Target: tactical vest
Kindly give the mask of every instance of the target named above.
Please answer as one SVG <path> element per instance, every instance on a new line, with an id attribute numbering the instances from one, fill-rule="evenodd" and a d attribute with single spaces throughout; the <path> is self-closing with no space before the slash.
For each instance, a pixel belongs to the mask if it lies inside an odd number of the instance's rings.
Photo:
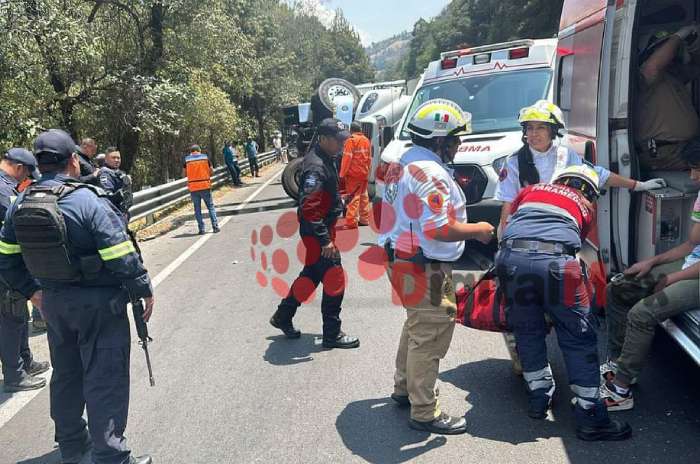
<path id="1" fill-rule="evenodd" d="M 99 255 L 95 255 L 96 259 L 88 257 L 78 259 L 72 258 L 69 252 L 69 243 L 65 219 L 58 205 L 58 201 L 80 188 L 88 188 L 100 196 L 105 193 L 97 187 L 75 182 L 55 186 L 41 185 L 33 185 L 28 187 L 22 200 L 16 209 L 12 217 L 17 242 L 21 247 L 23 259 L 28 270 L 35 278 L 68 283 L 80 282 L 88 274 L 96 274 L 100 269 L 88 269 L 92 267 L 100 266 Z"/>

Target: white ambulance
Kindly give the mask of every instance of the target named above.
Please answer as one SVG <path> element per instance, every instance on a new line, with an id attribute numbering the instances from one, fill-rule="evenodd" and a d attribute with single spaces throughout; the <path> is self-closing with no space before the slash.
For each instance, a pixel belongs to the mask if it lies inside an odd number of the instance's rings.
<path id="1" fill-rule="evenodd" d="M 430 99 L 445 98 L 454 101 L 472 115 L 472 134 L 462 138 L 462 143 L 454 161 L 455 177 L 465 192 L 468 204 L 476 205 L 470 210 L 470 218 L 485 220 L 497 223 L 500 204 L 493 199 L 498 177 L 507 157 L 517 151 L 522 145 L 522 131 L 518 121 L 519 110 L 541 99 L 551 100 L 552 77 L 557 45 L 556 39 L 522 40 L 458 50 L 442 53 L 440 59 L 430 63 L 419 82 L 408 110 L 404 115 L 392 142 L 383 151 L 377 174 L 377 196 L 374 207 L 379 211 L 383 188 L 383 176 L 389 163 L 396 162 L 411 145 L 410 135 L 405 129 L 410 118 L 418 106 Z"/>

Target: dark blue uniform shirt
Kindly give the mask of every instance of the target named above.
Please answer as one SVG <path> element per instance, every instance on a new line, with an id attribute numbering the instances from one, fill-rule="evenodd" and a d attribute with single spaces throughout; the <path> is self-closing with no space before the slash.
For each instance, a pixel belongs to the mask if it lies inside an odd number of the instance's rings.
<path id="1" fill-rule="evenodd" d="M 21 248 L 17 243 L 12 217 L 16 209 L 22 202 L 24 193 L 20 194 L 16 202 L 8 209 L 0 235 L 0 275 L 16 290 L 28 297 L 41 287 L 58 288 L 68 286 L 117 287 L 123 285 L 128 289 L 133 298 L 153 296 L 149 277 L 126 231 L 126 227 L 119 212 L 107 198 L 99 197 L 89 188 L 79 188 L 59 200 L 58 204 L 66 224 L 69 247 L 68 253 L 72 261 L 79 262 L 79 258 L 98 255 L 103 265 L 101 270 L 93 277 L 75 284 L 45 280 L 39 282 L 30 275 L 21 256 Z M 73 179 L 63 174 L 45 174 L 37 185 L 59 185 Z"/>

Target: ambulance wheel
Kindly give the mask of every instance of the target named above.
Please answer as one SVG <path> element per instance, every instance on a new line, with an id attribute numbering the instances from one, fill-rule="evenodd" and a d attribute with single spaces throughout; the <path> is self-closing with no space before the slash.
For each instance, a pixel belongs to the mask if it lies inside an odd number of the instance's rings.
<path id="1" fill-rule="evenodd" d="M 359 102 L 361 97 L 360 93 L 354 85 L 345 79 L 335 78 L 330 78 L 323 81 L 319 86 L 317 90 L 318 96 L 320 101 L 326 109 L 333 113 L 334 109 L 333 100 L 338 96 L 353 96 L 355 108 Z"/>
<path id="2" fill-rule="evenodd" d="M 297 201 L 299 200 L 300 178 L 301 178 L 303 158 L 296 158 L 289 161 L 282 174 L 282 185 L 288 196 Z"/>

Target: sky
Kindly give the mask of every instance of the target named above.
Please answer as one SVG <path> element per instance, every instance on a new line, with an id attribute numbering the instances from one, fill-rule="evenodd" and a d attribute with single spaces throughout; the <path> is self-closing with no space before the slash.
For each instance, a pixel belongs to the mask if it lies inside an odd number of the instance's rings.
<path id="1" fill-rule="evenodd" d="M 365 46 L 392 36 L 405 30 L 411 31 L 416 21 L 421 18 L 428 19 L 437 15 L 451 0 L 305 0 L 305 3 L 310 4 L 318 16 L 323 20 L 332 19 L 335 9 L 340 8 L 348 20 L 355 28 Z"/>

